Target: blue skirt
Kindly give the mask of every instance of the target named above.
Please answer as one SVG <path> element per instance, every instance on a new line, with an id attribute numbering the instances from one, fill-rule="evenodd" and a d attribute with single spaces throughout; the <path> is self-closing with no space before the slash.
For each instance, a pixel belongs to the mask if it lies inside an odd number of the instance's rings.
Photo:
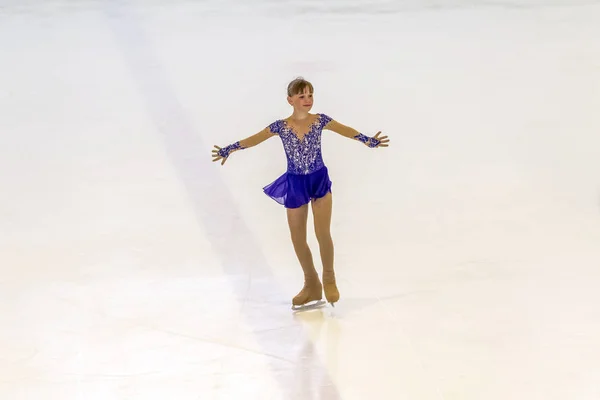
<path id="1" fill-rule="evenodd" d="M 263 188 L 265 194 L 286 208 L 297 208 L 308 203 L 313 199 L 317 199 L 323 197 L 331 191 L 332 182 L 329 178 L 327 167 L 323 167 L 318 170 L 306 175 L 300 175 L 285 173 L 272 183 Z"/>

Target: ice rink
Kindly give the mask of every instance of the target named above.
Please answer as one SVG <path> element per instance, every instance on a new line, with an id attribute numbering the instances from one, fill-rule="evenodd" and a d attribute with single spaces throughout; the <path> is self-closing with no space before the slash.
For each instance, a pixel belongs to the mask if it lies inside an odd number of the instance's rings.
<path id="1" fill-rule="evenodd" d="M 328 0 L 82 1 L 0 0 L 0 399 L 5 400 L 289 400 L 600 400 L 600 1 L 566 0 Z M 323 132 L 323 153 L 333 184 L 333 234 L 340 301 L 333 307 L 293 314 L 290 301 L 302 286 L 302 273 L 291 244 L 284 209 L 262 193 L 262 188 L 285 172 L 286 160 L 279 137 L 232 156 L 224 166 L 211 162 L 211 149 L 249 136 L 292 112 L 284 96 L 288 81 L 301 75 L 315 84 L 315 112 L 323 113 L 368 135 L 381 131 L 392 139 L 388 149 L 371 149 L 331 132 Z M 308 240 L 320 272 L 318 247 L 311 227 Z"/>

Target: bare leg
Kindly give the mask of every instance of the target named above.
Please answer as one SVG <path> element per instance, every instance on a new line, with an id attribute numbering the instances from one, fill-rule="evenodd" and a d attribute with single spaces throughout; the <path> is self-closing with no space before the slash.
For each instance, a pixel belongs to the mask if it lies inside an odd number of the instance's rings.
<path id="1" fill-rule="evenodd" d="M 293 246 L 304 273 L 304 287 L 297 296 L 293 298 L 293 305 L 301 305 L 313 301 L 322 299 L 322 286 L 313 262 L 312 254 L 307 242 L 307 227 L 308 205 L 293 209 L 287 209 L 287 217 Z"/>
<path id="2" fill-rule="evenodd" d="M 312 206 L 314 218 L 315 232 L 319 245 L 321 258 L 323 266 L 323 284 L 325 291 L 325 296 L 330 303 L 334 303 L 339 300 L 339 292 L 336 286 L 334 267 L 334 246 L 330 231 L 332 210 L 332 194 L 328 193 L 327 195 L 312 202 Z"/>

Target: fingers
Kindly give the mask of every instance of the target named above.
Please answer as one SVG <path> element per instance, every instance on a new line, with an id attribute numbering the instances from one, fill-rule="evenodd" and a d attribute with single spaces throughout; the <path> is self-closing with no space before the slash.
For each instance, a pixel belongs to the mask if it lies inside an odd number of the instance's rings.
<path id="1" fill-rule="evenodd" d="M 221 156 L 217 154 L 213 154 L 212 157 L 212 161 L 215 162 L 220 160 L 224 157 L 221 157 Z"/>
<path id="2" fill-rule="evenodd" d="M 219 153 L 219 152 L 221 149 L 220 147 L 215 145 L 215 149 L 212 150 L 212 158 L 213 156 L 212 162 L 215 162 L 221 160 L 221 165 L 224 165 L 228 157 L 222 157 Z"/>
<path id="3" fill-rule="evenodd" d="M 376 133 L 375 138 L 376 139 L 380 142 L 379 143 L 377 146 L 378 147 L 388 147 L 389 145 L 389 141 L 388 136 L 381 136 L 380 138 L 381 131 L 380 131 Z"/>
<path id="4" fill-rule="evenodd" d="M 227 157 L 222 157 L 218 155 L 217 156 L 213 156 L 213 157 L 212 161 L 215 162 L 221 160 L 222 160 L 221 165 L 223 165 L 227 159 Z"/>
<path id="5" fill-rule="evenodd" d="M 220 160 L 224 160 L 221 163 L 221 165 L 223 165 L 226 159 L 219 154 L 219 152 L 221 149 L 222 148 L 214 144 L 214 148 L 216 148 L 212 150 L 212 157 L 213 157 L 212 161 L 215 162 Z"/>
<path id="6" fill-rule="evenodd" d="M 226 162 L 227 158 L 219 157 L 217 158 L 215 158 L 211 161 L 215 162 L 221 160 L 223 161 L 221 161 L 221 165 L 222 165 Z"/>

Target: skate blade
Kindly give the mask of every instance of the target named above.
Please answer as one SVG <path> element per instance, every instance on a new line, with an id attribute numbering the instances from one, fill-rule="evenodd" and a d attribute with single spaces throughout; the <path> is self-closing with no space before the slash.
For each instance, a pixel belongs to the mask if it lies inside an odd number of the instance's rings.
<path id="1" fill-rule="evenodd" d="M 302 311 L 320 308 L 326 305 L 327 303 L 326 301 L 320 300 L 318 301 L 310 302 L 303 305 L 292 305 L 292 310 L 295 311 Z"/>

